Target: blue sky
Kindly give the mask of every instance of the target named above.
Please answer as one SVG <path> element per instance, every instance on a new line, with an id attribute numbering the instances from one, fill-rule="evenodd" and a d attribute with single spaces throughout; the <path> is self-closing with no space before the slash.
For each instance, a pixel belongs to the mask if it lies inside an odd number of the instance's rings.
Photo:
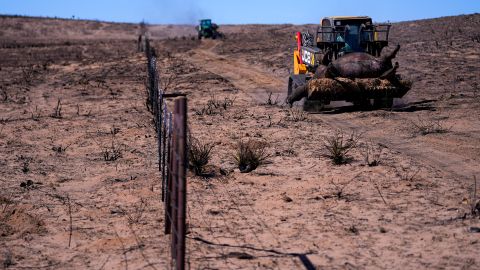
<path id="1" fill-rule="evenodd" d="M 357 0 L 330 1 L 322 0 L 306 0 L 302 1 L 284 0 L 164 0 L 23 0 L 0 0 L 0 14 L 9 14 L 71 18 L 94 19 L 121 22 L 138 22 L 144 19 L 147 23 L 158 24 L 195 24 L 200 18 L 211 18 L 216 22 L 222 24 L 267 23 L 291 23 L 295 24 L 318 23 L 321 17 L 333 15 L 369 15 L 376 21 L 384 22 L 389 21 L 393 22 L 462 14 L 480 13 L 480 0 Z"/>

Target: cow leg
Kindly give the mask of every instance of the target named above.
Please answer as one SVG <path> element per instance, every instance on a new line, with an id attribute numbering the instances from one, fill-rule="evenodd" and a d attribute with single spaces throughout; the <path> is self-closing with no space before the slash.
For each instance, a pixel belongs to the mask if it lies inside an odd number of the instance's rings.
<path id="1" fill-rule="evenodd" d="M 290 105 L 288 106 L 292 107 L 294 102 L 299 101 L 300 101 L 302 98 L 307 97 L 308 93 L 307 89 L 307 85 L 305 84 L 294 89 L 290 96 L 288 96 L 286 102 Z"/>

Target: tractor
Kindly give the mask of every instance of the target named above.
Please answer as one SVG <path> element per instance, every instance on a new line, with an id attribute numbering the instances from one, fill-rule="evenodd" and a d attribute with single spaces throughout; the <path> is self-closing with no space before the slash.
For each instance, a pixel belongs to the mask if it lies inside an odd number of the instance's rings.
<path id="1" fill-rule="evenodd" d="M 291 104 L 304 98 L 303 110 L 310 111 L 321 110 L 332 101 L 344 100 L 360 106 L 391 107 L 393 103 L 393 98 L 400 98 L 411 88 L 411 82 L 401 79 L 400 75 L 395 74 L 399 63 L 392 64 L 391 60 L 395 57 L 400 47 L 399 44 L 393 52 L 383 55 L 383 49 L 388 46 L 388 41 L 391 24 L 373 24 L 371 18 L 366 16 L 337 16 L 323 18 L 315 33 L 303 32 L 296 32 L 297 47 L 294 51 L 294 64 L 293 73 L 289 76 L 287 102 Z"/>
<path id="2" fill-rule="evenodd" d="M 218 38 L 223 38 L 223 34 L 219 32 L 218 31 L 218 25 L 214 23 L 212 23 L 211 19 L 203 19 L 202 21 L 201 19 L 199 24 L 196 28 L 198 32 L 198 39 L 207 38 L 215 39 Z"/>

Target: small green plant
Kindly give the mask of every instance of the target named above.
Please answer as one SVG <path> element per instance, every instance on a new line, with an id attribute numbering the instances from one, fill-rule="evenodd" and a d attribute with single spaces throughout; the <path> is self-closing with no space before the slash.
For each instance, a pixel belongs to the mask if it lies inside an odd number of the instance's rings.
<path id="1" fill-rule="evenodd" d="M 190 137 L 189 141 L 188 150 L 189 168 L 198 176 L 202 176 L 204 173 L 205 166 L 208 164 L 211 157 L 211 152 L 214 147 L 214 144 L 204 143 L 197 139 L 192 137 Z"/>
<path id="2" fill-rule="evenodd" d="M 338 131 L 332 136 L 324 138 L 324 147 L 328 152 L 327 156 L 332 160 L 334 164 L 338 165 L 348 163 L 349 159 L 347 155 L 352 149 L 356 148 L 359 140 L 360 136 L 353 132 L 347 136 L 343 131 Z"/>
<path id="3" fill-rule="evenodd" d="M 246 141 L 238 141 L 236 152 L 234 156 L 235 160 L 240 172 L 245 173 L 251 172 L 261 165 L 264 164 L 269 157 L 269 155 L 266 150 L 267 145 L 265 143 L 251 140 Z"/>

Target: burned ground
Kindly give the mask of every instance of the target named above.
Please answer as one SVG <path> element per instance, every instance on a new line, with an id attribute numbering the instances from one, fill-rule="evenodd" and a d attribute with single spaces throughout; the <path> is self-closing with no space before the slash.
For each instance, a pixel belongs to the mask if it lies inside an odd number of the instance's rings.
<path id="1" fill-rule="evenodd" d="M 162 86 L 169 92 L 186 92 L 189 98 L 189 123 L 192 134 L 202 142 L 215 144 L 209 169 L 218 174 L 208 179 L 188 175 L 188 263 L 192 269 L 298 269 L 303 267 L 298 255 L 303 253 L 318 268 L 476 268 L 479 234 L 474 232 L 480 221 L 471 212 L 473 176 L 479 177 L 480 140 L 479 73 L 480 44 L 478 40 L 480 16 L 477 14 L 394 24 L 391 41 L 403 45 L 396 60 L 400 63 L 399 73 L 414 80 L 413 87 L 395 110 L 355 111 L 347 109 L 318 114 L 305 114 L 298 108 L 290 109 L 282 105 L 286 94 L 286 79 L 290 70 L 295 31 L 315 26 L 267 25 L 225 26 L 226 40 L 198 40 L 190 38 L 190 28 L 178 25 L 178 37 L 172 38 L 176 26 L 153 26 L 152 37 L 157 54 Z M 126 24 L 2 17 L 0 23 L 7 26 L 0 36 L 0 181 L 0 257 L 5 268 L 97 269 L 144 268 L 165 269 L 169 264 L 169 237 L 162 234 L 163 220 L 155 136 L 151 115 L 145 107 L 146 58 L 137 49 L 138 26 Z M 268 145 L 268 162 L 248 175 L 239 173 L 233 158 L 238 141 L 257 140 Z M 325 139 L 339 136 L 339 129 L 345 134 L 358 133 L 357 147 L 349 153 L 348 164 L 334 165 L 325 148 Z M 53 24 L 58 31 L 33 34 L 37 30 L 50 29 Z"/>

